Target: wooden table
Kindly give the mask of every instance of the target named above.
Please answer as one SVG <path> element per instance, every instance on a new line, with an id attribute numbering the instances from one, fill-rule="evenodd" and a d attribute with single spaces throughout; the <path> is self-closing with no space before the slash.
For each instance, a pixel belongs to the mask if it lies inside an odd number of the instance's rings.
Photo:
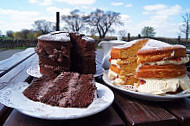
<path id="1" fill-rule="evenodd" d="M 35 125 L 39 126 L 43 125 L 52 126 L 60 125 L 61 126 L 65 125 L 66 126 L 109 126 L 121 126 L 125 125 L 144 126 L 155 126 L 153 125 L 160 126 L 178 126 L 176 125 L 190 126 L 190 100 L 187 98 L 179 100 L 166 102 L 157 102 L 145 101 L 133 98 L 122 93 L 116 90 L 112 89 L 115 95 L 115 99 L 113 103 L 110 107 L 103 111 L 97 114 L 87 117 L 78 119 L 66 120 L 45 120 L 31 117 L 23 114 L 14 109 L 7 107 L 0 103 L 0 125 L 11 126 L 31 126 Z M 34 65 L 38 63 L 38 58 L 36 53 L 35 53 L 33 48 L 29 48 L 22 52 L 18 53 L 14 55 L 10 58 L 2 61 L 0 61 L 0 89 L 4 85 L 6 85 L 23 81 L 30 83 L 34 79 L 25 72 L 29 67 Z M 97 65 L 101 65 L 101 60 L 103 56 L 103 50 L 97 50 L 96 54 L 96 61 Z M 101 76 L 96 78 L 96 81 L 100 83 L 105 84 L 103 81 Z"/>

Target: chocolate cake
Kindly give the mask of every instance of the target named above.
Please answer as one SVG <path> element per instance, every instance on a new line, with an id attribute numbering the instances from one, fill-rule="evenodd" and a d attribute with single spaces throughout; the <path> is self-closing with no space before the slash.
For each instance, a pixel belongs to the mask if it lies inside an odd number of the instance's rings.
<path id="1" fill-rule="evenodd" d="M 71 72 L 62 72 L 61 74 L 56 77 L 55 75 L 45 76 L 38 78 L 33 81 L 29 87 L 24 90 L 23 94 L 30 99 L 34 101 L 38 101 L 55 106 L 66 107 L 86 107 L 90 104 L 91 104 L 93 100 L 95 97 L 95 93 L 96 89 L 94 81 L 93 76 L 92 74 L 82 74 Z"/>
<path id="2" fill-rule="evenodd" d="M 96 47 L 94 39 L 93 39 L 82 34 L 70 33 L 71 41 L 73 43 L 73 47 L 71 51 L 71 62 L 72 60 L 71 66 L 71 70 L 74 71 L 81 73 L 90 74 L 88 73 L 94 74 L 96 71 L 95 54 Z"/>
<path id="3" fill-rule="evenodd" d="M 56 32 L 52 32 L 48 34 L 38 37 L 38 44 L 36 48 L 36 51 L 39 57 L 39 59 L 40 73 L 43 75 L 47 75 L 53 73 L 58 73 L 58 74 L 63 71 L 72 71 L 81 73 L 86 74 L 93 74 L 96 72 L 95 55 L 95 49 L 96 45 L 94 39 L 87 37 L 87 36 L 74 33 L 69 33 L 58 31 Z"/>
<path id="4" fill-rule="evenodd" d="M 38 37 L 38 44 L 36 48 L 36 51 L 39 57 L 39 61 L 40 71 L 43 75 L 51 74 L 52 72 L 54 73 L 58 73 L 61 71 L 69 71 L 70 65 L 70 53 L 72 45 L 70 41 L 70 38 L 68 33 L 62 32 L 54 32 Z"/>

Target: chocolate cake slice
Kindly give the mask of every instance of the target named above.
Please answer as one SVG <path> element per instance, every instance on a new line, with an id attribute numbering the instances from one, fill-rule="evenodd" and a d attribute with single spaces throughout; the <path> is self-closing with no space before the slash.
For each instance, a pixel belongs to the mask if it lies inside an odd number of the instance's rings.
<path id="1" fill-rule="evenodd" d="M 40 73 L 44 75 L 47 75 L 53 73 L 58 73 L 58 74 L 63 71 L 69 71 L 70 67 L 70 55 L 72 44 L 70 41 L 69 33 L 59 31 L 57 32 L 52 32 L 48 34 L 39 36 L 38 39 L 38 43 L 36 49 L 36 53 L 38 54 L 39 58 Z"/>
<path id="2" fill-rule="evenodd" d="M 43 75 L 47 75 L 53 73 L 59 74 L 64 71 L 67 72 L 69 71 L 78 72 L 82 74 L 93 74 L 96 72 L 95 53 L 96 49 L 96 45 L 95 40 L 82 34 L 72 33 L 68 33 L 60 31 L 56 31 L 58 32 L 52 32 L 48 34 L 39 36 L 38 39 L 38 43 L 36 48 L 36 52 L 38 55 L 39 59 L 40 73 Z"/>
<path id="3" fill-rule="evenodd" d="M 62 73 L 54 79 L 52 83 L 54 83 L 56 86 L 49 91 L 50 92 L 43 97 L 47 100 L 46 101 L 45 103 L 55 106 L 58 106 L 59 104 L 59 100 L 62 98 L 67 97 L 67 92 L 69 91 L 69 87 L 74 84 L 77 83 L 79 76 L 79 74 L 77 73 L 68 72 L 64 72 Z M 68 106 L 63 106 L 66 107 Z"/>
<path id="4" fill-rule="evenodd" d="M 93 75 L 89 74 L 85 75 L 86 74 L 82 74 L 78 80 L 78 82 L 75 81 L 77 80 L 74 80 L 69 84 L 68 91 L 65 93 L 66 97 L 63 97 L 63 98 L 59 100 L 59 106 L 60 106 L 67 107 L 65 106 L 74 107 L 85 107 L 89 105 L 93 101 L 95 93 L 96 88 L 94 84 Z"/>
<path id="5" fill-rule="evenodd" d="M 71 51 L 71 70 L 74 71 L 84 74 L 94 74 L 96 71 L 95 55 L 96 45 L 95 40 L 82 34 L 72 33 L 70 33 L 71 41 L 73 45 L 73 47 Z"/>
<path id="6" fill-rule="evenodd" d="M 30 99 L 34 101 L 38 101 L 55 106 L 66 107 L 86 107 L 90 104 L 91 104 L 95 96 L 95 93 L 96 89 L 94 81 L 93 76 L 92 74 L 87 74 L 87 75 L 71 72 L 62 72 L 61 74 L 56 77 L 57 76 L 44 76 L 33 81 L 30 86 L 26 89 L 24 90 L 23 94 Z"/>
<path id="7" fill-rule="evenodd" d="M 53 86 L 52 83 L 52 81 L 57 77 L 55 76 L 57 75 L 53 74 L 49 76 L 44 76 L 40 78 L 38 78 L 31 82 L 31 83 L 23 92 L 24 95 L 30 99 L 34 101 L 41 101 L 42 97 L 43 99 L 44 94 L 46 94 L 47 93 L 49 88 Z"/>

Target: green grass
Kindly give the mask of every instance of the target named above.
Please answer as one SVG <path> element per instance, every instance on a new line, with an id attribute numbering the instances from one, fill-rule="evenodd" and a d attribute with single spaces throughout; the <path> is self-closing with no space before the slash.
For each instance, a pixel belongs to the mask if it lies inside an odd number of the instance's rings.
<path id="1" fill-rule="evenodd" d="M 10 48 L 0 48 L 1 52 L 3 50 L 8 50 L 13 49 L 17 50 L 18 49 L 23 49 L 23 50 L 28 48 L 30 47 L 14 47 Z"/>
<path id="2" fill-rule="evenodd" d="M 98 46 L 97 45 L 96 49 L 102 49 L 102 47 Z"/>

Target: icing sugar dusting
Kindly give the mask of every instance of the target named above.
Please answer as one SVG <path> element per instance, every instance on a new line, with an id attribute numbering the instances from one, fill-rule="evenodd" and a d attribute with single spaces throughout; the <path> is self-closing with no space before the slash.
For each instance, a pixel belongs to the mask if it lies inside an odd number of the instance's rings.
<path id="1" fill-rule="evenodd" d="M 167 43 L 152 39 L 148 39 L 148 41 L 139 51 L 147 50 L 151 49 L 152 50 L 157 50 L 161 49 L 165 47 L 175 47 L 178 46 L 176 47 L 187 48 L 185 46 L 181 45 L 172 45 Z"/>
<path id="2" fill-rule="evenodd" d="M 82 39 L 86 40 L 88 42 L 95 42 L 95 40 L 93 38 L 85 36 L 82 36 Z"/>
<path id="3" fill-rule="evenodd" d="M 126 48 L 130 47 L 138 41 L 140 40 L 132 40 L 134 41 L 126 42 L 126 44 L 117 46 L 112 47 L 118 49 Z"/>
<path id="4" fill-rule="evenodd" d="M 176 47 L 187 48 L 185 46 L 181 45 L 173 45 L 160 41 L 152 39 L 148 39 L 147 43 L 138 51 L 149 50 L 157 50 L 161 49 L 165 47 Z M 130 47 L 139 41 L 143 39 L 136 39 L 138 40 L 134 40 L 126 43 L 126 44 L 113 47 L 114 48 L 118 49 L 122 49 Z"/>
<path id="5" fill-rule="evenodd" d="M 148 42 L 139 50 L 145 50 L 152 49 L 156 50 L 166 47 L 171 47 L 174 45 L 170 45 L 170 44 L 159 41 L 158 40 L 148 39 Z"/>
<path id="6" fill-rule="evenodd" d="M 42 35 L 38 37 L 39 40 L 54 41 L 66 42 L 70 41 L 69 33 L 68 33 L 61 31 L 55 31 L 57 32 L 52 32 L 48 34 Z"/>

